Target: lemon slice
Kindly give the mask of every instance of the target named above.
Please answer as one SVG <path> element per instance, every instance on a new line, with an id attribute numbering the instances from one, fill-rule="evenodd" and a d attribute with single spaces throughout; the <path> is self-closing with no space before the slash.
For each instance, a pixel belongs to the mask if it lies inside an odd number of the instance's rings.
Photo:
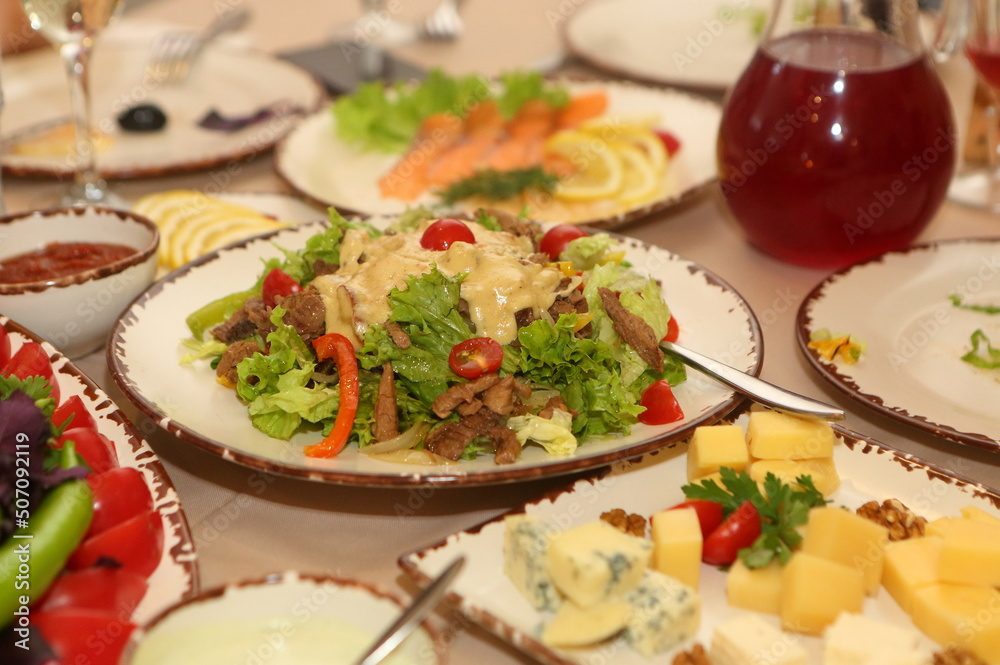
<path id="1" fill-rule="evenodd" d="M 659 125 L 662 119 L 660 115 L 655 113 L 645 114 L 613 115 L 606 115 L 586 121 L 578 127 L 583 131 L 594 132 L 606 130 L 631 130 L 650 131 Z"/>
<path id="2" fill-rule="evenodd" d="M 205 245 L 205 252 L 214 250 L 240 240 L 243 240 L 259 234 L 286 227 L 284 223 L 265 218 L 254 224 L 250 224 L 238 225 L 221 231 L 212 235 L 209 242 Z"/>
<path id="3" fill-rule="evenodd" d="M 656 173 L 662 176 L 666 170 L 668 160 L 668 156 L 662 140 L 648 129 L 644 128 L 629 128 L 623 130 L 620 138 L 638 147 L 645 155 Z"/>
<path id="4" fill-rule="evenodd" d="M 560 181 L 556 188 L 555 195 L 562 199 L 576 201 L 589 201 L 609 197 L 615 197 L 621 188 L 623 180 L 623 166 L 620 158 L 607 142 L 587 132 L 579 131 L 565 131 L 553 135 L 545 144 L 545 150 L 564 156 L 577 170 L 573 174 Z"/>
<path id="5" fill-rule="evenodd" d="M 227 223 L 232 219 L 242 220 L 245 226 L 268 219 L 263 215 L 253 210 L 221 201 L 217 201 L 209 207 L 182 218 L 173 228 L 168 242 L 170 265 L 175 268 L 201 255 L 200 248 L 202 242 L 194 240 L 203 229 Z"/>
<path id="6" fill-rule="evenodd" d="M 645 202 L 654 198 L 658 191 L 661 178 L 660 173 L 644 151 L 635 146 L 635 144 L 623 141 L 617 141 L 609 144 L 621 160 L 623 167 L 622 186 L 616 197 L 621 203 L 631 205 Z"/>

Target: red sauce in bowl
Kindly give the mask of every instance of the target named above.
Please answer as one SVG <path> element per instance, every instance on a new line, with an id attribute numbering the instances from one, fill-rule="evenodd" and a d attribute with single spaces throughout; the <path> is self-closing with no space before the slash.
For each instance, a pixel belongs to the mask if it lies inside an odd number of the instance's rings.
<path id="1" fill-rule="evenodd" d="M 107 265 L 137 253 L 135 248 L 119 244 L 75 242 L 68 243 L 54 242 L 41 249 L 0 260 L 0 283 L 15 284 L 46 281 Z"/>

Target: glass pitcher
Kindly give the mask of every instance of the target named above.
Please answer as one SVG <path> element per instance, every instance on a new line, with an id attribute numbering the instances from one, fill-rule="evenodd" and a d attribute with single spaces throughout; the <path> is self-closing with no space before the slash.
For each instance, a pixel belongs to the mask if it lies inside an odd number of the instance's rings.
<path id="1" fill-rule="evenodd" d="M 755 57 L 727 95 L 717 145 L 719 177 L 724 200 L 754 246 L 783 261 L 818 268 L 838 268 L 910 244 L 930 221 L 944 199 L 955 166 L 956 136 L 952 110 L 943 86 L 927 56 L 919 33 L 917 0 L 776 0 Z"/>

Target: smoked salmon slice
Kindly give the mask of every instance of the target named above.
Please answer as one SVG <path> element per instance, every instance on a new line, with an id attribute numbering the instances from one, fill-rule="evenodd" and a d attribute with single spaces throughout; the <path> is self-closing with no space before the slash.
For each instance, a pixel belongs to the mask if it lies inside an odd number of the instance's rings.
<path id="1" fill-rule="evenodd" d="M 386 198 L 394 198 L 410 201 L 420 196 L 431 184 L 427 174 L 429 166 L 442 154 L 451 147 L 462 134 L 463 122 L 451 113 L 435 113 L 424 119 L 412 146 L 390 171 L 381 177 L 378 183 L 381 195 Z"/>
<path id="2" fill-rule="evenodd" d="M 463 123 L 462 136 L 430 164 L 427 171 L 427 179 L 433 185 L 446 185 L 463 179 L 473 175 L 482 158 L 491 148 L 501 135 L 504 129 L 504 118 L 495 100 L 487 100 L 476 105 L 470 110 Z"/>

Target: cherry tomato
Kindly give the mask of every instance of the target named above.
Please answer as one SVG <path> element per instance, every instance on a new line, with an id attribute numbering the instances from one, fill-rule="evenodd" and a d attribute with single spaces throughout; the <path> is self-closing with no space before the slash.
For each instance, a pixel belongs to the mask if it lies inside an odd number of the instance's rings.
<path id="1" fill-rule="evenodd" d="M 11 356 L 11 345 L 9 336 L 4 326 L 0 325 L 0 372 L 3 371 Z"/>
<path id="2" fill-rule="evenodd" d="M 503 359 L 503 350 L 501 345 L 492 338 L 483 337 L 468 339 L 453 346 L 449 355 L 449 365 L 454 372 L 464 378 L 473 379 L 485 374 L 498 371 Z"/>
<path id="3" fill-rule="evenodd" d="M 652 383 L 643 393 L 639 404 L 647 409 L 638 416 L 638 420 L 644 424 L 651 425 L 661 425 L 679 421 L 684 418 L 684 414 L 667 380 L 662 379 Z"/>
<path id="4" fill-rule="evenodd" d="M 445 218 L 436 221 L 427 227 L 421 236 L 420 245 L 425 249 L 437 251 L 443 251 L 449 248 L 454 242 L 465 242 L 471 244 L 475 243 L 474 234 L 466 224 L 456 219 Z"/>
<path id="5" fill-rule="evenodd" d="M 147 578 L 157 568 L 163 551 L 164 535 L 162 518 L 157 511 L 149 511 L 123 522 L 83 541 L 68 559 L 67 567 L 71 570 L 79 570 L 93 566 L 102 560 L 112 561 L 129 571 Z"/>
<path id="6" fill-rule="evenodd" d="M 98 534 L 131 518 L 151 510 L 153 506 L 152 497 L 140 471 L 132 467 L 121 467 L 98 473 L 91 473 L 85 479 L 92 492 L 94 509 L 92 520 L 84 538 Z"/>
<path id="7" fill-rule="evenodd" d="M 703 538 L 703 540 L 707 539 L 715 529 L 719 527 L 723 520 L 723 510 L 722 505 L 713 501 L 705 500 L 688 500 L 669 508 L 672 510 L 689 508 L 694 510 L 698 518 Z"/>
<path id="8" fill-rule="evenodd" d="M 31 620 L 63 664 L 118 665 L 123 649 L 135 627 L 133 623 L 119 619 L 116 614 L 96 610 L 63 608 L 44 612 L 32 612 Z"/>
<path id="9" fill-rule="evenodd" d="M 670 132 L 663 130 L 657 130 L 654 132 L 663 144 L 668 156 L 671 157 L 679 151 L 681 144 L 678 138 Z"/>
<path id="10" fill-rule="evenodd" d="M 60 400 L 60 392 L 48 355 L 38 343 L 30 341 L 23 344 L 10 359 L 3 370 L 6 375 L 12 375 L 22 379 L 32 376 L 41 376 L 45 378 L 51 387 L 51 396 L 57 405 Z"/>
<path id="11" fill-rule="evenodd" d="M 294 293 L 302 291 L 302 287 L 290 276 L 279 268 L 273 268 L 265 277 L 262 284 L 262 295 L 264 304 L 270 307 L 275 307 L 277 297 L 286 297 Z"/>
<path id="12" fill-rule="evenodd" d="M 79 395 L 72 395 L 62 402 L 55 410 L 52 417 L 52 422 L 57 426 L 63 426 L 75 428 L 85 428 L 95 430 L 97 429 L 96 421 L 85 405 L 82 399 Z"/>
<path id="13" fill-rule="evenodd" d="M 679 325 L 675 316 L 672 315 L 668 321 L 667 331 L 663 339 L 664 341 L 675 342 L 679 339 Z"/>
<path id="14" fill-rule="evenodd" d="M 745 501 L 723 521 L 721 525 L 714 530 L 704 542 L 703 546 L 702 561 L 708 564 L 719 566 L 728 566 L 735 562 L 739 550 L 751 546 L 761 534 L 761 518 L 755 506 L 749 501 Z"/>
<path id="15" fill-rule="evenodd" d="M 539 244 L 539 251 L 543 253 L 548 254 L 552 261 L 558 261 L 560 256 L 570 242 L 575 239 L 587 236 L 587 232 L 578 226 L 569 224 L 562 224 L 553 227 L 544 234 Z"/>
<path id="16" fill-rule="evenodd" d="M 148 586 L 146 579 L 142 576 L 124 569 L 108 566 L 97 566 L 77 571 L 66 571 L 57 578 L 38 604 L 32 608 L 35 613 L 66 608 L 97 610 L 125 617 L 131 616 L 135 609 L 146 593 Z"/>
<path id="17" fill-rule="evenodd" d="M 112 443 L 106 436 L 86 427 L 76 427 L 65 430 L 52 444 L 54 448 L 61 449 L 67 440 L 73 440 L 76 452 L 87 464 L 93 473 L 101 473 L 118 467 L 117 454 Z"/>

